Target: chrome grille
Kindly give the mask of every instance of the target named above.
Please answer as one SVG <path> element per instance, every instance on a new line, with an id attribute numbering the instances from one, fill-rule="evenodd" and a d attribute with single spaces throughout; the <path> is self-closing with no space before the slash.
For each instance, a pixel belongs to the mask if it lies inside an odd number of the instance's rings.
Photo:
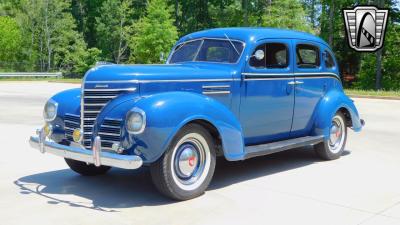
<path id="1" fill-rule="evenodd" d="M 84 89 L 83 96 L 83 107 L 82 105 L 83 113 L 83 124 L 84 124 L 83 128 L 84 138 L 83 143 L 86 149 L 90 149 L 91 145 L 92 135 L 94 123 L 98 115 L 104 106 L 110 101 L 115 98 L 120 94 L 136 90 L 136 88 L 124 88 L 122 89 Z M 119 135 L 117 138 L 117 133 L 111 133 L 114 135 L 103 134 L 105 137 L 104 142 L 105 142 L 112 138 L 108 137 L 113 135 L 113 139 L 109 141 L 115 141 L 115 140 L 119 142 Z M 103 141 L 103 137 L 99 134 Z"/>
<path id="2" fill-rule="evenodd" d="M 100 127 L 98 134 L 101 138 L 101 143 L 102 149 L 111 150 L 113 150 L 111 146 L 115 143 L 120 143 L 121 130 L 122 120 L 118 119 L 116 119 L 106 118 L 103 122 L 103 123 Z"/>
<path id="3" fill-rule="evenodd" d="M 64 120 L 65 128 L 65 136 L 67 140 L 72 141 L 73 141 L 73 136 L 72 138 L 73 130 L 79 128 L 80 128 L 80 117 L 79 115 L 69 114 L 65 114 Z"/>

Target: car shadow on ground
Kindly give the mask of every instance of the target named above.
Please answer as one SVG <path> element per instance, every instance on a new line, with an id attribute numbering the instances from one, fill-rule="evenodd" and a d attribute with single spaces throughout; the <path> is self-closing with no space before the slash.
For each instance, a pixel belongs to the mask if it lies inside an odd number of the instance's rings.
<path id="1" fill-rule="evenodd" d="M 91 177 L 84 177 L 79 175 L 68 169 L 45 172 L 22 177 L 14 182 L 20 189 L 20 194 L 36 194 L 45 198 L 49 204 L 66 204 L 73 207 L 82 207 L 97 210 L 111 212 L 118 211 L 118 208 L 127 208 L 141 206 L 148 206 L 176 203 L 164 197 L 155 189 L 152 183 L 148 168 L 142 168 L 138 170 L 131 170 L 113 169 L 106 175 Z M 222 158 L 218 159 L 217 165 L 213 179 L 208 190 L 213 190 L 221 188 L 237 183 L 306 166 L 315 163 L 322 161 L 316 156 L 311 148 L 301 148 L 238 162 L 229 162 Z M 70 195 L 74 195 L 85 199 L 73 200 Z M 350 151 L 345 151 L 344 155 L 348 155 Z"/>

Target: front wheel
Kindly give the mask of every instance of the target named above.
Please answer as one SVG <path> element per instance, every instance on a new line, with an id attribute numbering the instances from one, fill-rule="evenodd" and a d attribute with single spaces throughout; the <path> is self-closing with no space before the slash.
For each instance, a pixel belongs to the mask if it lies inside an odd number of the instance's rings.
<path id="1" fill-rule="evenodd" d="M 324 140 L 322 143 L 315 145 L 315 150 L 318 156 L 325 160 L 331 160 L 339 158 L 343 153 L 345 146 L 347 138 L 347 128 L 344 115 L 340 112 L 337 112 L 333 118 L 332 118 L 329 138 Z"/>
<path id="2" fill-rule="evenodd" d="M 153 182 L 158 190 L 166 196 L 176 200 L 186 200 L 194 198 L 204 193 L 212 178 L 214 171 L 216 162 L 215 145 L 213 139 L 207 130 L 198 124 L 189 124 L 181 129 L 175 137 L 165 154 L 157 161 L 151 165 L 150 170 Z"/>

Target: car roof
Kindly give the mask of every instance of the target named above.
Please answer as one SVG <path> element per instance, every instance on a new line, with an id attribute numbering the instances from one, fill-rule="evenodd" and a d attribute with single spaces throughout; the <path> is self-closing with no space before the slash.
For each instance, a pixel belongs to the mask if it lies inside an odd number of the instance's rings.
<path id="1" fill-rule="evenodd" d="M 205 37 L 216 38 L 226 38 L 227 35 L 231 39 L 241 40 L 247 43 L 258 41 L 258 40 L 268 38 L 273 38 L 280 39 L 278 38 L 299 39 L 308 40 L 316 42 L 329 46 L 325 41 L 318 37 L 314 35 L 304 32 L 296 31 L 285 29 L 281 29 L 261 27 L 231 27 L 227 28 L 220 28 L 210 29 L 192 33 L 184 36 L 178 42 L 182 42 L 194 39 L 197 39 Z"/>

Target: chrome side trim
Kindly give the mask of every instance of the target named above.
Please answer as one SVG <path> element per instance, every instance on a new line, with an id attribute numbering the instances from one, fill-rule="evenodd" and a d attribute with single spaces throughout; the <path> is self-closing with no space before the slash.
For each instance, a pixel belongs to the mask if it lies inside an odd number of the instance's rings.
<path id="1" fill-rule="evenodd" d="M 244 81 L 248 81 L 263 80 L 293 80 L 294 78 L 295 77 L 291 77 L 287 78 L 245 78 Z"/>
<path id="2" fill-rule="evenodd" d="M 230 94 L 230 91 L 204 91 L 201 93 L 206 94 L 211 94 L 215 95 L 220 94 Z"/>
<path id="3" fill-rule="evenodd" d="M 114 98 L 118 96 L 86 96 L 83 98 L 89 99 L 104 98 Z"/>
<path id="4" fill-rule="evenodd" d="M 244 80 L 271 80 L 276 79 L 281 80 L 297 78 L 298 79 L 308 79 L 329 78 L 334 78 L 340 80 L 340 78 L 337 74 L 329 72 L 318 72 L 306 73 L 302 73 L 296 72 L 298 73 L 242 73 L 243 77 L 244 75 Z M 252 78 L 246 78 L 246 76 L 252 76 Z"/>
<path id="5" fill-rule="evenodd" d="M 143 162 L 142 158 L 136 155 L 122 155 L 114 153 L 102 151 L 101 146 L 99 147 L 97 143 L 99 143 L 99 139 L 95 138 L 94 146 L 97 146 L 96 150 L 88 150 L 83 148 L 71 146 L 67 146 L 63 145 L 37 137 L 32 136 L 29 141 L 30 145 L 34 148 L 39 150 L 43 152 L 47 152 L 61 157 L 66 158 L 72 159 L 92 164 L 94 164 L 115 167 L 127 169 L 136 169 L 142 166 Z M 43 131 L 39 131 L 39 133 L 43 133 Z"/>
<path id="6" fill-rule="evenodd" d="M 233 80 L 231 79 L 190 79 L 186 80 L 140 80 L 139 83 L 149 83 L 166 82 L 228 82 Z"/>
<path id="7" fill-rule="evenodd" d="M 230 85 L 203 85 L 202 88 L 230 88 Z"/>
<path id="8" fill-rule="evenodd" d="M 114 89 L 102 88 L 99 88 L 95 89 L 85 89 L 85 91 L 132 91 L 132 92 L 137 90 L 137 88 L 126 88 Z"/>
<path id="9" fill-rule="evenodd" d="M 127 83 L 148 83 L 167 82 L 224 82 L 237 81 L 241 81 L 241 79 L 239 78 L 235 78 L 233 79 L 190 79 L 176 80 L 178 79 L 170 80 L 137 80 L 119 81 L 87 81 L 86 83 Z M 107 89 L 102 89 L 105 90 Z"/>
<path id="10" fill-rule="evenodd" d="M 138 80 L 105 80 L 101 81 L 85 81 L 85 83 L 91 83 L 89 84 L 96 83 L 138 83 Z"/>

